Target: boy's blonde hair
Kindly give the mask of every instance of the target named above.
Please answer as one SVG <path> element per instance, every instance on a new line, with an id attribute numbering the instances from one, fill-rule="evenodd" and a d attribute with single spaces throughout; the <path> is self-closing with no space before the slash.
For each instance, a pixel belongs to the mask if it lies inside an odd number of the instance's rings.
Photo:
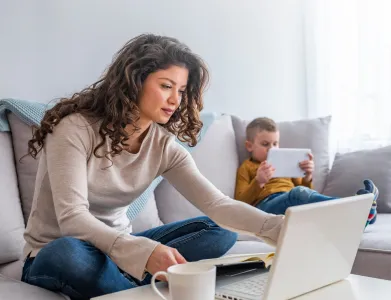
<path id="1" fill-rule="evenodd" d="M 255 119 L 248 124 L 246 128 L 246 140 L 251 141 L 253 141 L 257 133 L 262 131 L 264 130 L 270 132 L 276 132 L 278 131 L 278 127 L 274 120 L 271 119 L 266 117 L 261 117 Z"/>

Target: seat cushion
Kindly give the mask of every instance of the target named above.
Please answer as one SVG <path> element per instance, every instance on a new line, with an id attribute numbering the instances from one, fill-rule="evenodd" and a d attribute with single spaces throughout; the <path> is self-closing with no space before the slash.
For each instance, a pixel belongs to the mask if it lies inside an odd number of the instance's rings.
<path id="1" fill-rule="evenodd" d="M 377 219 L 375 223 L 367 226 L 360 245 L 360 249 L 370 249 L 382 251 L 387 251 L 391 252 L 391 214 L 378 214 Z M 390 267 L 391 265 L 391 259 L 390 261 Z"/>
<path id="2" fill-rule="evenodd" d="M 23 234 L 24 230 L 24 226 L 18 190 L 17 177 L 14 162 L 13 150 L 12 146 L 11 137 L 8 132 L 0 132 L 0 264 L 11 262 L 17 260 L 21 257 L 24 243 Z"/>
<path id="3" fill-rule="evenodd" d="M 391 280 L 391 214 L 379 214 L 376 223 L 367 227 L 360 245 L 353 268 L 352 273 L 364 276 L 373 277 L 382 279 Z"/>
<path id="4" fill-rule="evenodd" d="M 365 231 L 356 258 L 353 268 L 352 273 L 364 276 L 373 277 L 382 279 L 391 280 L 391 214 L 379 214 L 376 223 L 368 226 Z"/>
<path id="5" fill-rule="evenodd" d="M 238 166 L 238 157 L 236 148 L 235 137 L 230 116 L 225 115 L 216 119 L 210 126 L 204 136 L 191 153 L 194 160 L 201 173 L 226 195 L 233 197 L 234 193 L 236 178 L 236 173 Z M 163 180 L 155 191 L 156 202 L 161 220 L 166 224 L 172 222 L 195 217 L 203 215 L 202 212 L 195 207 L 182 196 L 167 180 Z"/>
<path id="6" fill-rule="evenodd" d="M 22 260 L 18 260 L 13 262 L 1 265 L 0 266 L 0 274 L 4 275 L 6 277 L 11 278 L 16 280 L 20 280 L 22 276 L 23 262 Z"/>
<path id="7" fill-rule="evenodd" d="M 235 254 L 243 254 L 262 253 L 275 252 L 276 250 L 275 248 L 267 244 L 260 241 L 237 241 L 232 248 L 228 251 L 226 255 Z"/>
<path id="8" fill-rule="evenodd" d="M 27 284 L 23 282 L 8 278 L 0 274 L 0 299 L 25 300 L 59 300 L 70 299 L 63 295 L 52 292 L 38 287 Z"/>
<path id="9" fill-rule="evenodd" d="M 391 252 L 375 250 L 371 249 L 360 249 L 357 254 L 352 270 L 352 274 L 388 280 L 391 280 Z"/>

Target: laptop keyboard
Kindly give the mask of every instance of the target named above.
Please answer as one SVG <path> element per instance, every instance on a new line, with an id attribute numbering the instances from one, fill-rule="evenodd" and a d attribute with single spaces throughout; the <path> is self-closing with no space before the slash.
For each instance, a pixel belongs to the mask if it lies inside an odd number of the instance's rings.
<path id="1" fill-rule="evenodd" d="M 259 299 L 263 296 L 265 288 L 267 283 L 269 273 L 265 273 L 260 275 L 259 275 L 240 281 L 222 287 L 223 292 L 221 293 L 226 295 L 222 297 L 225 299 L 239 300 L 243 299 L 239 296 L 230 295 L 230 291 L 234 292 L 234 294 L 243 294 L 243 298 L 254 298 Z"/>

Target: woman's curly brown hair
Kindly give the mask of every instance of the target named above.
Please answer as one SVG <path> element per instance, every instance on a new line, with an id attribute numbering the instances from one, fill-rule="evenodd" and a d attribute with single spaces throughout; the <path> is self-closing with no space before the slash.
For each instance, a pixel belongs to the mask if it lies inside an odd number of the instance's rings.
<path id="1" fill-rule="evenodd" d="M 102 147 L 107 136 L 111 139 L 111 150 L 105 153 L 105 157 L 117 155 L 121 153 L 130 135 L 123 129 L 130 123 L 135 131 L 139 130 L 137 123 L 139 118 L 138 99 L 143 83 L 149 74 L 159 70 L 166 69 L 173 65 L 187 68 L 189 72 L 187 86 L 180 105 L 166 124 L 160 124 L 166 129 L 177 136 L 179 140 L 193 146 L 197 145 L 197 138 L 203 124 L 200 119 L 200 112 L 203 107 L 203 93 L 209 79 L 209 74 L 204 62 L 185 45 L 174 38 L 149 34 L 144 34 L 130 40 L 115 56 L 112 63 L 100 80 L 69 98 L 63 98 L 45 113 L 39 127 L 34 127 L 33 138 L 28 142 L 29 154 L 35 158 L 42 149 L 47 135 L 53 132 L 53 128 L 65 117 L 71 114 L 79 113 L 88 118 L 102 120 L 99 130 L 102 141 L 94 148 L 94 156 L 99 157 L 97 150 Z"/>

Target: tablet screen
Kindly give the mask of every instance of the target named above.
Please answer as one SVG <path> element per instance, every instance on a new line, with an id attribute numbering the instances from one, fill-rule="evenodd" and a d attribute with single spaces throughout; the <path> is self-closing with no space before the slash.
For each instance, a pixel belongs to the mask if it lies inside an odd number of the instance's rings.
<path id="1" fill-rule="evenodd" d="M 311 149 L 287 148 L 271 148 L 268 153 L 267 162 L 272 165 L 275 169 L 274 173 L 273 178 L 285 177 L 294 178 L 305 177 L 305 172 L 299 167 L 299 163 L 309 159 L 308 153 L 311 153 Z"/>

